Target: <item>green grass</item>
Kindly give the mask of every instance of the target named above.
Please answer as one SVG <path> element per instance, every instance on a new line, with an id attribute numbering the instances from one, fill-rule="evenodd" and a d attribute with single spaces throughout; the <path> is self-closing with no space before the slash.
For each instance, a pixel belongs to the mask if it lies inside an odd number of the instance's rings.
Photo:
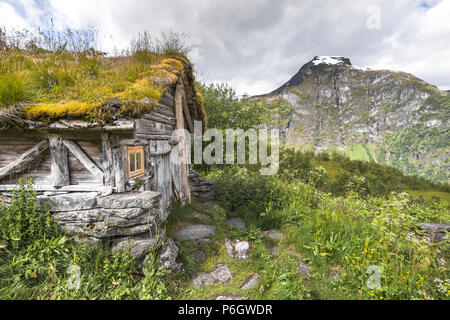
<path id="1" fill-rule="evenodd" d="M 372 160 L 372 156 L 371 156 L 369 151 L 365 145 L 363 144 L 352 144 L 354 145 L 347 146 L 345 152 L 345 153 L 350 159 L 355 160 L 370 161 Z"/>

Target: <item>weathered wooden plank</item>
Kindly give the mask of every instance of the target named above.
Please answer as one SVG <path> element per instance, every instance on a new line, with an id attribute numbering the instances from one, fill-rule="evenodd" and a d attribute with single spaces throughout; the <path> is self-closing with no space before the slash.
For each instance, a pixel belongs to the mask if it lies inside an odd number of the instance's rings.
<path id="1" fill-rule="evenodd" d="M 177 118 L 174 110 L 164 105 L 160 104 L 158 104 L 156 108 L 152 111 L 169 117 Z"/>
<path id="2" fill-rule="evenodd" d="M 173 130 L 158 129 L 145 127 L 140 127 L 136 129 L 136 134 L 159 135 L 165 135 L 169 136 L 172 135 Z"/>
<path id="3" fill-rule="evenodd" d="M 172 131 L 175 129 L 175 125 L 170 125 L 156 121 L 143 118 L 136 121 L 136 131 L 137 131 L 141 128 L 160 129 Z"/>
<path id="4" fill-rule="evenodd" d="M 88 170 L 101 181 L 103 181 L 104 175 L 103 171 L 92 161 L 76 143 L 71 140 L 63 140 L 64 145 L 68 148 L 71 152 L 86 168 Z"/>
<path id="5" fill-rule="evenodd" d="M 120 193 L 125 191 L 125 182 L 124 169 L 122 157 L 122 147 L 117 147 L 113 148 L 113 163 L 115 175 L 115 186 L 116 192 Z"/>
<path id="6" fill-rule="evenodd" d="M 184 194 L 189 205 L 191 202 L 190 188 L 188 180 L 187 171 L 187 161 L 185 153 L 186 145 L 185 141 L 185 137 L 182 132 L 178 137 L 179 145 L 178 143 L 179 150 L 179 154 L 181 170 L 181 180 L 183 187 Z M 175 101 L 176 109 L 177 129 L 183 132 L 184 126 L 184 122 L 182 100 L 184 90 L 182 82 L 179 81 L 176 86 Z"/>
<path id="7" fill-rule="evenodd" d="M 152 160 L 154 173 L 152 179 L 152 183 L 153 189 L 161 193 L 161 210 L 164 215 L 163 220 L 167 217 L 169 207 L 171 203 L 172 195 L 172 186 L 170 174 L 170 157 L 169 153 L 164 155 L 156 156 L 151 157 Z M 150 153 L 157 153 L 163 150 L 166 150 L 170 148 L 168 141 L 150 141 Z"/>
<path id="8" fill-rule="evenodd" d="M 106 131 L 112 132 L 121 131 L 134 131 L 135 121 L 127 120 L 120 120 L 122 121 L 117 121 L 112 125 L 106 125 L 102 128 Z"/>
<path id="9" fill-rule="evenodd" d="M 67 149 L 63 143 L 61 135 L 49 135 L 49 143 L 51 163 L 51 180 L 54 187 L 60 187 L 65 186 L 70 184 L 69 168 L 68 159 L 68 154 Z"/>
<path id="10" fill-rule="evenodd" d="M 140 139 L 157 140 L 169 140 L 171 139 L 171 135 L 163 135 L 145 134 L 136 134 L 136 138 Z"/>
<path id="11" fill-rule="evenodd" d="M 114 186 L 114 174 L 115 176 L 113 161 L 113 155 L 111 142 L 109 133 L 104 133 L 102 136 L 103 161 L 104 180 L 104 184 L 107 186 Z"/>
<path id="12" fill-rule="evenodd" d="M 174 97 L 170 93 L 166 91 L 160 99 L 160 102 L 170 108 L 175 109 L 175 101 Z M 176 96 L 176 93 L 175 94 Z"/>
<path id="13" fill-rule="evenodd" d="M 17 159 L 3 168 L 0 168 L 0 180 L 6 176 L 13 174 L 22 172 L 24 170 L 34 163 L 34 162 L 43 152 L 47 150 L 49 146 L 47 140 L 46 140 L 39 143 L 35 146 L 24 153 Z"/>
<path id="14" fill-rule="evenodd" d="M 178 147 L 175 147 L 171 156 L 170 170 L 172 179 L 173 187 L 173 188 L 176 192 L 177 195 L 178 193 L 178 201 L 182 201 L 184 196 L 184 189 L 182 181 L 182 175 L 180 163 L 179 152 Z"/>
<path id="15" fill-rule="evenodd" d="M 148 141 L 144 139 L 122 139 L 119 143 L 120 145 L 127 146 L 143 146 L 148 144 Z"/>
<path id="16" fill-rule="evenodd" d="M 153 121 L 162 123 L 167 124 L 172 126 L 176 126 L 176 119 L 171 117 L 168 117 L 164 115 L 153 112 L 152 113 L 146 114 L 142 117 L 145 119 L 151 120 Z"/>

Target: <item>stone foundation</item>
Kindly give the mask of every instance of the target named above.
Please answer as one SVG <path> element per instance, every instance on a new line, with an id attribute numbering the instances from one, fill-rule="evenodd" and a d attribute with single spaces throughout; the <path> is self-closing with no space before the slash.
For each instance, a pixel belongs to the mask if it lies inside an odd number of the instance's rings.
<path id="1" fill-rule="evenodd" d="M 118 194 L 113 194 L 103 197 L 98 192 L 86 192 L 48 195 L 41 195 L 37 197 L 38 208 L 48 208 L 53 214 L 54 219 L 62 232 L 71 235 L 76 235 L 78 241 L 85 241 L 93 243 L 108 242 L 111 246 L 113 252 L 127 251 L 135 258 L 142 260 L 151 249 L 156 247 L 165 249 L 165 235 L 163 231 L 163 225 L 168 215 L 161 206 L 161 193 L 150 191 L 143 191 L 139 192 L 129 192 Z M 164 267 L 173 267 L 179 272 L 181 266 L 175 262 L 178 249 L 170 250 L 176 254 L 168 255 L 165 251 Z M 176 246 L 172 242 L 171 247 Z"/>

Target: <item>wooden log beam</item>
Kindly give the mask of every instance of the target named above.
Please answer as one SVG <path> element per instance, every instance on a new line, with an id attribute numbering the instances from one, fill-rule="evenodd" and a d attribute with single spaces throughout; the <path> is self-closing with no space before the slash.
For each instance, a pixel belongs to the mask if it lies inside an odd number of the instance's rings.
<path id="1" fill-rule="evenodd" d="M 97 177 L 97 179 L 103 182 L 104 177 L 104 173 L 103 172 L 84 152 L 76 143 L 71 140 L 63 140 L 64 145 L 68 148 L 75 157 L 82 163 L 85 168 L 95 176 Z"/>
<path id="2" fill-rule="evenodd" d="M 192 121 L 191 118 L 188 105 L 186 99 L 185 95 L 182 99 L 183 108 L 185 119 L 188 125 L 189 130 L 193 135 L 194 131 L 194 126 Z"/>
<path id="3" fill-rule="evenodd" d="M 186 151 L 186 145 L 185 138 L 184 134 L 180 134 L 178 138 L 179 144 L 178 143 L 179 151 L 180 162 L 181 172 L 181 179 L 186 200 L 189 205 L 191 202 L 191 196 L 187 173 L 187 163 L 185 151 Z M 175 99 L 176 115 L 177 125 L 177 129 L 183 130 L 184 128 L 183 105 L 183 101 L 182 101 L 184 89 L 181 81 L 179 81 L 176 86 Z"/>
<path id="4" fill-rule="evenodd" d="M 63 144 L 61 135 L 49 135 L 49 142 L 51 161 L 51 180 L 55 188 L 65 186 L 70 184 L 69 168 L 68 159 L 68 154 L 67 149 Z"/>
<path id="5" fill-rule="evenodd" d="M 175 118 L 164 116 L 164 115 L 153 112 L 152 113 L 143 115 L 143 118 L 146 119 L 166 124 L 173 126 L 176 126 L 176 123 Z"/>
<path id="6" fill-rule="evenodd" d="M 0 169 L 0 179 L 4 178 L 4 177 L 12 174 L 19 173 L 23 171 L 33 164 L 38 157 L 49 148 L 48 141 L 46 140 L 41 142 L 21 155 L 19 158 L 7 165 L 1 168 Z"/>
<path id="7" fill-rule="evenodd" d="M 167 117 L 171 117 L 175 118 L 175 111 L 172 109 L 162 104 L 158 104 L 156 108 L 151 112 L 154 112 L 160 114 L 161 114 Z"/>

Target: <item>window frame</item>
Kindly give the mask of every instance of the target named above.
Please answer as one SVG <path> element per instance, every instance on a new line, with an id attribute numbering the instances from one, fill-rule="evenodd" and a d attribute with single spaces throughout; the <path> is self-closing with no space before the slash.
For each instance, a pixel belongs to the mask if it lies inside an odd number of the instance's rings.
<path id="1" fill-rule="evenodd" d="M 128 164 L 127 165 L 128 176 L 131 180 L 131 178 L 136 178 L 145 175 L 145 163 L 144 159 L 145 157 L 144 146 L 128 146 L 127 149 L 127 160 Z M 131 171 L 131 166 L 132 164 L 131 159 L 131 155 L 134 154 L 134 161 L 135 171 Z M 138 158 L 137 154 L 141 154 L 140 160 L 138 163 Z M 140 169 L 136 169 L 140 166 Z"/>

